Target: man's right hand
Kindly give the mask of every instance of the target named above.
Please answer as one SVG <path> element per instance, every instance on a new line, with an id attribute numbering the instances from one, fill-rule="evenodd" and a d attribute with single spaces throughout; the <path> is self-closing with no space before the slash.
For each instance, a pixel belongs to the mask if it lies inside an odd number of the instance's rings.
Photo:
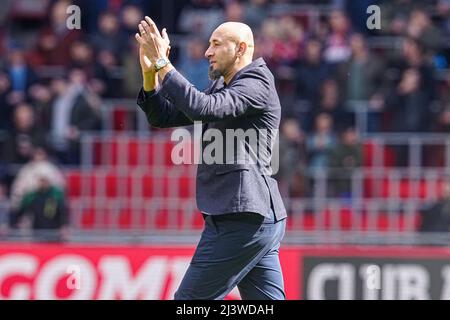
<path id="1" fill-rule="evenodd" d="M 145 49 L 144 49 L 141 44 L 139 47 L 139 52 L 140 62 L 141 68 L 143 73 L 154 72 L 155 72 L 155 68 L 148 57 L 145 52 Z M 170 51 L 170 45 L 167 51 L 167 57 L 169 57 Z"/>
<path id="2" fill-rule="evenodd" d="M 146 53 L 145 50 L 141 44 L 139 47 L 139 57 L 143 78 L 143 87 L 145 91 L 151 91 L 157 88 L 157 77 L 155 67 L 151 62 Z M 170 47 L 169 45 L 167 52 L 167 57 L 169 57 L 170 51 Z"/>
<path id="3" fill-rule="evenodd" d="M 156 73 L 155 68 L 152 64 L 150 60 L 145 53 L 145 51 L 143 47 L 141 45 L 139 48 L 139 54 L 141 69 L 143 73 Z"/>
<path id="4" fill-rule="evenodd" d="M 143 82 L 143 87 L 144 91 L 149 92 L 156 89 L 158 85 L 157 73 L 154 66 L 151 62 L 147 55 L 146 56 L 145 50 L 142 45 L 140 45 L 139 50 L 139 58 L 142 72 Z"/>

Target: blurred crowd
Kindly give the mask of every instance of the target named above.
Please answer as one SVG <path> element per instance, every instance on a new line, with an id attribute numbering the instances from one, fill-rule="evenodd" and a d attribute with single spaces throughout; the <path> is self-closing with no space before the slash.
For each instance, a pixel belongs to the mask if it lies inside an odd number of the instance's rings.
<path id="1" fill-rule="evenodd" d="M 203 90 L 210 84 L 207 76 L 208 62 L 203 56 L 211 33 L 223 21 L 241 21 L 250 25 L 254 31 L 256 43 L 255 57 L 263 57 L 275 75 L 283 108 L 283 118 L 280 130 L 281 169 L 277 177 L 287 182 L 289 196 L 306 196 L 311 186 L 303 177 L 329 167 L 331 176 L 345 176 L 363 163 L 359 133 L 355 126 L 355 114 L 364 110 L 367 114 L 367 132 L 450 132 L 450 74 L 448 65 L 450 57 L 450 0 L 436 0 L 349 1 L 341 0 L 318 1 L 218 0 L 152 1 L 102 0 L 97 1 L 35 0 L 33 8 L 36 12 L 24 14 L 27 1 L 5 1 L 0 20 L 0 174 L 3 178 L 0 188 L 0 204 L 13 190 L 23 166 L 43 161 L 60 165 L 78 165 L 80 158 L 80 137 L 83 132 L 102 131 L 102 107 L 106 98 L 135 98 L 141 82 L 137 45 L 134 36 L 137 25 L 144 15 L 151 15 L 160 27 L 167 27 L 173 43 L 171 61 L 198 89 Z M 63 183 L 56 179 L 48 181 L 37 177 L 15 205 L 18 214 L 38 197 L 25 194 L 47 190 L 47 196 L 59 203 L 59 191 L 49 192 L 52 187 L 63 189 Z M 72 4 L 80 5 L 82 14 L 80 30 L 67 28 L 67 7 Z M 368 5 L 380 5 L 381 30 L 369 30 L 366 25 Z M 349 193 L 348 183 L 335 183 L 335 196 Z M 10 165 L 18 165 L 12 174 Z M 58 226 L 65 225 L 61 217 Z"/>

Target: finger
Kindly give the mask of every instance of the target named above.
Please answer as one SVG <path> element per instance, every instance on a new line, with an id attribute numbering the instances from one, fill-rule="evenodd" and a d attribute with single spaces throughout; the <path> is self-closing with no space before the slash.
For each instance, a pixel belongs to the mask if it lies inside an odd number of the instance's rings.
<path id="1" fill-rule="evenodd" d="M 170 44 L 170 42 L 167 32 L 166 28 L 163 28 L 162 33 L 162 38 L 169 42 Z"/>
<path id="2" fill-rule="evenodd" d="M 152 30 L 148 24 L 147 22 L 143 21 L 141 23 L 145 31 L 146 36 L 149 38 L 157 37 L 156 36 L 156 34 Z"/>
<path id="3" fill-rule="evenodd" d="M 145 19 L 149 26 L 152 32 L 153 33 L 158 36 L 161 37 L 161 35 L 156 25 L 150 17 L 146 16 Z"/>
<path id="4" fill-rule="evenodd" d="M 138 26 L 140 34 L 141 37 L 143 38 L 148 36 L 147 32 L 145 31 L 144 26 L 140 23 Z"/>
<path id="5" fill-rule="evenodd" d="M 136 39 L 140 45 L 143 45 L 144 43 L 144 39 L 138 34 L 140 33 L 136 33 L 135 36 Z"/>

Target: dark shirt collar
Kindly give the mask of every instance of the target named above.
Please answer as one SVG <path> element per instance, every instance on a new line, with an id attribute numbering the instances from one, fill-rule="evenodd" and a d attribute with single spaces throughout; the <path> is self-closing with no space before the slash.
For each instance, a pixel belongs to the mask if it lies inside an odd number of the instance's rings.
<path id="1" fill-rule="evenodd" d="M 215 80 L 211 86 L 208 90 L 207 92 L 209 93 L 213 93 L 218 91 L 224 88 L 225 86 L 225 85 L 223 77 L 218 78 L 220 79 Z"/>
<path id="2" fill-rule="evenodd" d="M 235 81 L 241 74 L 250 69 L 257 67 L 266 65 L 266 63 L 263 58 L 257 58 L 257 59 L 253 61 L 249 64 L 237 72 L 233 77 L 228 84 L 229 85 L 225 85 L 225 82 L 224 85 L 226 87 L 231 85 L 233 81 Z"/>
<path id="3" fill-rule="evenodd" d="M 258 58 L 240 70 L 235 74 L 228 84 L 228 85 L 224 82 L 224 78 L 222 77 L 214 82 L 209 91 L 211 93 L 213 93 L 225 88 L 229 87 L 232 83 L 234 81 L 244 72 L 250 69 L 257 67 L 266 65 L 266 63 L 263 58 Z"/>

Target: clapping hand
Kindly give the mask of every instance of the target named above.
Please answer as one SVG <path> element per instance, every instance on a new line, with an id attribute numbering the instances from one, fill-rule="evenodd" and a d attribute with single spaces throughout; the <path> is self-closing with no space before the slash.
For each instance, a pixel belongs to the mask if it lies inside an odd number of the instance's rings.
<path id="1" fill-rule="evenodd" d="M 146 16 L 145 19 L 140 22 L 138 26 L 139 30 L 139 33 L 136 33 L 135 37 L 138 42 L 140 46 L 140 61 L 141 67 L 143 72 L 150 72 L 155 70 L 155 63 L 157 59 L 162 58 L 167 59 L 169 55 L 170 51 L 170 42 L 165 28 L 163 29 L 161 34 L 155 24 L 150 18 Z"/>

